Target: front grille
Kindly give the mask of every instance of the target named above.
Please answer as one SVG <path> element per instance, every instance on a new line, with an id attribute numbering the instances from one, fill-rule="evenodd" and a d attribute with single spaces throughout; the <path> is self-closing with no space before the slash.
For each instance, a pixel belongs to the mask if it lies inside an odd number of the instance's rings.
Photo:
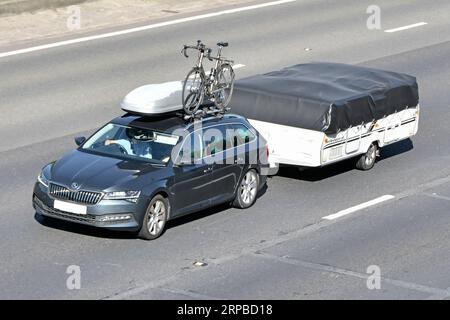
<path id="1" fill-rule="evenodd" d="M 34 196 L 33 199 L 36 206 L 46 214 L 57 218 L 61 218 L 67 220 L 71 220 L 77 222 L 83 222 L 93 224 L 97 223 L 96 218 L 96 216 L 88 214 L 84 215 L 75 214 L 62 211 L 59 210 L 54 208 L 51 208 L 46 205 L 36 196 Z"/>
<path id="2" fill-rule="evenodd" d="M 81 190 L 77 191 L 73 191 L 63 186 L 58 185 L 50 182 L 50 195 L 56 199 L 65 200 L 88 205 L 93 205 L 98 203 L 102 197 L 102 193 Z"/>

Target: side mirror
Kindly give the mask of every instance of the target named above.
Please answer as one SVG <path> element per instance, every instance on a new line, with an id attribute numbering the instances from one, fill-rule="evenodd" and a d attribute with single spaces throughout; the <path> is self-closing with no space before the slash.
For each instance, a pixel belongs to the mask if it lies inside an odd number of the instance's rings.
<path id="1" fill-rule="evenodd" d="M 81 137 L 75 137 L 74 140 L 77 146 L 79 146 L 83 144 L 86 140 L 87 139 L 83 136 L 79 136 Z"/>

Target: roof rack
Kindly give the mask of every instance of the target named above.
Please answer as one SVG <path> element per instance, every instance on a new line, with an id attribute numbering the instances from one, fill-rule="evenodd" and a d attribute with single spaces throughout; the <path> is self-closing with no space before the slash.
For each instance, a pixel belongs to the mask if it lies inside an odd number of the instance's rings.
<path id="1" fill-rule="evenodd" d="M 226 113 L 232 109 L 228 108 L 225 108 L 225 110 L 217 108 L 217 107 L 214 103 L 210 102 L 201 105 L 195 113 L 190 115 L 187 114 L 182 111 L 177 113 L 177 115 L 182 116 L 184 120 L 188 121 L 189 120 L 196 120 L 209 116 L 223 117 L 225 113 Z"/>
<path id="2" fill-rule="evenodd" d="M 182 93 L 183 81 L 172 81 L 163 83 L 144 85 L 133 90 L 127 94 L 121 103 L 122 110 L 132 114 L 143 116 L 160 116 L 166 114 L 175 114 L 182 117 L 185 120 L 192 120 L 199 119 L 206 116 L 224 116 L 222 115 L 231 109 L 227 108 L 224 110 L 219 109 L 212 103 L 206 103 L 200 106 L 196 113 L 190 115 L 186 114 L 183 109 L 182 102 Z"/>

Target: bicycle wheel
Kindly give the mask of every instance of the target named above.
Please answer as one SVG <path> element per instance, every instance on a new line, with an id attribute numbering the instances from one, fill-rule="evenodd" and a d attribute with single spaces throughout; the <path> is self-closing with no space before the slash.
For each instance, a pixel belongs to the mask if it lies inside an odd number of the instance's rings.
<path id="1" fill-rule="evenodd" d="M 234 71 L 231 65 L 227 63 L 223 63 L 217 73 L 217 80 L 213 92 L 215 106 L 222 111 L 224 111 L 230 101 L 232 94 L 234 85 L 234 81 L 235 77 Z"/>
<path id="2" fill-rule="evenodd" d="M 204 86 L 205 82 L 203 74 L 199 68 L 193 68 L 188 74 L 183 84 L 182 97 L 183 108 L 186 114 L 190 115 L 195 113 L 197 111 L 203 100 L 204 94 Z"/>

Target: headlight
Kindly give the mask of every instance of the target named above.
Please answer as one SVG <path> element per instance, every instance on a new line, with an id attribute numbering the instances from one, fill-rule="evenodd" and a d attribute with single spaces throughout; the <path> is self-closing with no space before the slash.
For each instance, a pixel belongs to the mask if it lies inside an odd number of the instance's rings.
<path id="1" fill-rule="evenodd" d="M 45 176 L 42 170 L 41 172 L 38 176 L 37 178 L 38 182 L 42 184 L 43 186 L 48 187 L 49 183 L 49 181 Z"/>
<path id="2" fill-rule="evenodd" d="M 107 200 L 125 200 L 136 203 L 140 193 L 140 191 L 116 191 L 114 192 L 110 192 L 106 193 L 104 199 Z"/>

